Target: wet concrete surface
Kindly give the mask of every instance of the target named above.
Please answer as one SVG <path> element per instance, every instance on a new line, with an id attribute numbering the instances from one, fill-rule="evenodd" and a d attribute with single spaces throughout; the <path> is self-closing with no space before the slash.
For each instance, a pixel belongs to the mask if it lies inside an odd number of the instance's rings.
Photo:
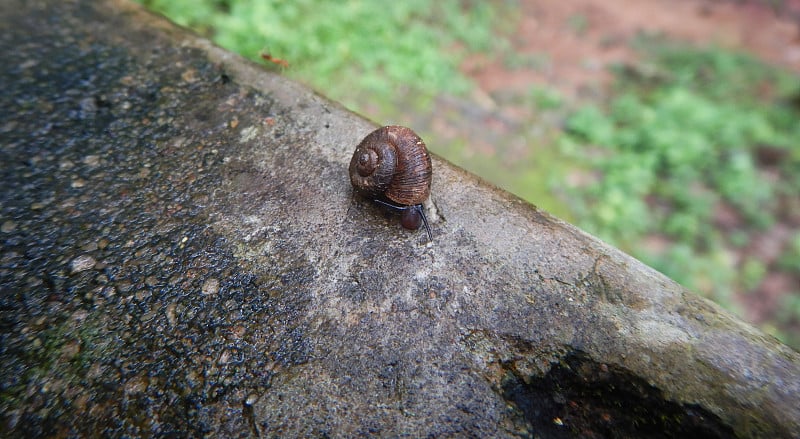
<path id="1" fill-rule="evenodd" d="M 0 403 L 2 436 L 216 436 L 223 437 L 422 435 L 555 437 L 627 435 L 657 437 L 701 434 L 707 437 L 795 435 L 800 431 L 800 360 L 798 354 L 611 247 L 434 157 L 433 197 L 426 207 L 435 239 L 399 228 L 397 217 L 352 193 L 346 170 L 353 148 L 375 126 L 312 92 L 236 57 L 126 2 L 9 2 L 0 6 L 2 62 L 0 253 Z"/>

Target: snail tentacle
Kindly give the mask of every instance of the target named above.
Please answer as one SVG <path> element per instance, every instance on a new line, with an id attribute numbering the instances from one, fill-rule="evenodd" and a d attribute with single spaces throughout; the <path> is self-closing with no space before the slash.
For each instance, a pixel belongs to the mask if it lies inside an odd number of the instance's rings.
<path id="1" fill-rule="evenodd" d="M 402 211 L 402 217 L 401 222 L 406 229 L 418 229 L 420 225 L 420 221 L 425 226 L 429 240 L 432 241 L 432 233 L 425 214 L 424 211 L 424 206 L 420 204 L 409 206 L 400 206 L 378 199 L 373 200 L 382 205 L 393 209 Z"/>

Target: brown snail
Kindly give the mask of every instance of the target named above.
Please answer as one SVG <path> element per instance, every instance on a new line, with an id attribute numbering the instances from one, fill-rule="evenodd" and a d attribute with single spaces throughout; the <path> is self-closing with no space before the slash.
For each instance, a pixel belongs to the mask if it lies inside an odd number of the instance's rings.
<path id="1" fill-rule="evenodd" d="M 424 223 L 430 241 L 432 234 L 424 213 L 423 204 L 430 194 L 432 172 L 431 159 L 424 142 L 413 130 L 402 126 L 385 126 L 370 133 L 359 143 L 351 160 L 349 168 L 350 179 L 355 191 L 366 197 L 372 198 L 375 202 L 402 212 L 401 223 L 407 229 L 416 230 Z"/>

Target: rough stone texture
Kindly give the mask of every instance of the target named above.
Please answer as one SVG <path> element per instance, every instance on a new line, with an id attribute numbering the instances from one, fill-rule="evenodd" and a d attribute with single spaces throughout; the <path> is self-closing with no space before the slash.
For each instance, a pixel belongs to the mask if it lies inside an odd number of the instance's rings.
<path id="1" fill-rule="evenodd" d="M 435 239 L 399 228 L 397 217 L 352 194 L 346 170 L 353 148 L 375 126 L 302 87 L 261 69 L 123 1 L 83 2 L 5 0 L 0 3 L 2 176 L 0 294 L 0 436 L 222 436 L 226 437 L 406 435 L 414 436 L 663 437 L 689 435 L 757 437 L 800 436 L 800 358 L 798 354 L 619 251 L 434 157 L 433 196 L 427 208 Z"/>

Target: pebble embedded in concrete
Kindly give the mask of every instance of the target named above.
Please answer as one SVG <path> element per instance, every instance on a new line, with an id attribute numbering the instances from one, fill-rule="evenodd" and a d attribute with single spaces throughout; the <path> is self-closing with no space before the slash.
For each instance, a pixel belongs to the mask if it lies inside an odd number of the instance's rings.
<path id="1" fill-rule="evenodd" d="M 88 255 L 82 255 L 73 259 L 70 265 L 70 270 L 71 274 L 73 274 L 92 269 L 95 265 L 97 263 L 95 259 Z"/>

